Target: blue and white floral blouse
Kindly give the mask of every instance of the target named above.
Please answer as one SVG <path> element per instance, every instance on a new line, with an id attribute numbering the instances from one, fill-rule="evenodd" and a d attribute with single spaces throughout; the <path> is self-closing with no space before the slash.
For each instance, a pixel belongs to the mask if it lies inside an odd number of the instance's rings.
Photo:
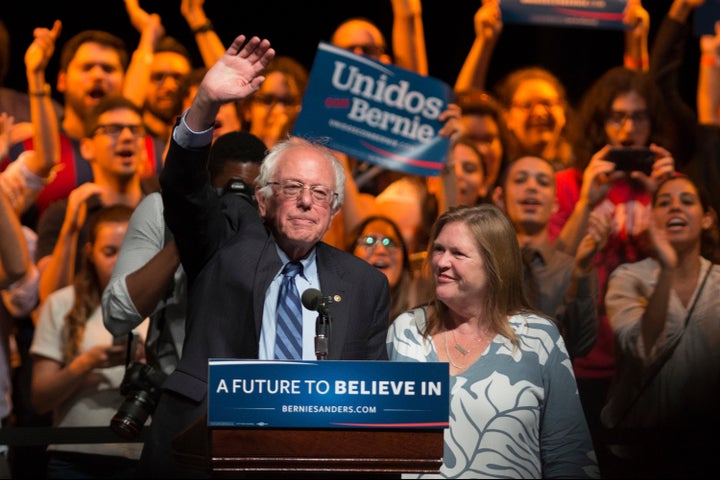
<path id="1" fill-rule="evenodd" d="M 535 315 L 514 315 L 509 320 L 520 341 L 518 349 L 506 338 L 498 334 L 479 359 L 461 373 L 450 377 L 450 411 L 449 428 L 444 431 L 444 456 L 440 474 L 404 474 L 403 478 L 600 478 L 593 445 L 580 402 L 571 363 L 561 336 L 553 322 Z M 400 314 L 389 327 L 387 345 L 390 361 L 439 362 L 433 341 L 422 336 L 426 320 L 423 309 L 415 309 Z"/>

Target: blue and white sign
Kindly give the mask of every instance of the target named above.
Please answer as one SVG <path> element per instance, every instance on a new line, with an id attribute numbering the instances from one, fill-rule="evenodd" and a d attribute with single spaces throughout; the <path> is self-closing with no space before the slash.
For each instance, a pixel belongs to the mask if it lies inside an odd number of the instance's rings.
<path id="1" fill-rule="evenodd" d="M 695 36 L 699 37 L 703 35 L 715 35 L 715 23 L 720 20 L 720 0 L 706 0 L 704 3 L 696 8 L 693 17 L 693 32 Z"/>
<path id="2" fill-rule="evenodd" d="M 387 169 L 424 176 L 439 176 L 448 152 L 449 139 L 438 134 L 443 123 L 437 119 L 453 98 L 452 87 L 436 78 L 424 76 L 321 42 L 316 53 L 300 112 L 293 130 L 293 135 L 324 141 L 327 147 Z"/>
<path id="3" fill-rule="evenodd" d="M 449 409 L 449 368 L 447 363 L 429 363 L 374 361 L 277 361 L 210 359 L 208 369 L 208 427 L 292 428 L 439 429 L 448 427 Z"/>
<path id="4" fill-rule="evenodd" d="M 503 23 L 531 24 L 566 27 L 623 30 L 627 28 L 623 23 L 623 13 L 628 0 L 502 0 L 500 4 Z"/>

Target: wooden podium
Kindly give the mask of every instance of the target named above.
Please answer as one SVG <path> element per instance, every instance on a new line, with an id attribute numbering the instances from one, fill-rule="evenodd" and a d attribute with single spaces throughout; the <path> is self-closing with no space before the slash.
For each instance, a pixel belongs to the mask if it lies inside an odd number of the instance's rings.
<path id="1" fill-rule="evenodd" d="M 435 473 L 439 471 L 443 455 L 443 429 L 428 430 L 316 429 L 208 428 L 206 418 L 202 418 L 174 440 L 173 447 L 175 459 L 180 465 L 212 471 L 212 477 L 253 478 L 307 478 L 310 474 L 314 478 L 399 478 L 401 473 Z"/>

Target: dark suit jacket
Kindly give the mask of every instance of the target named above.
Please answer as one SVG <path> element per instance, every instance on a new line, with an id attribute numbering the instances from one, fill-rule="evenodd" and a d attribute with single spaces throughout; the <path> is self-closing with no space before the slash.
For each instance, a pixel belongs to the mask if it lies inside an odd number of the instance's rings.
<path id="1" fill-rule="evenodd" d="M 265 293 L 273 278 L 282 266 L 274 239 L 254 207 L 240 197 L 229 195 L 219 197 L 211 187 L 204 167 L 209 149 L 190 150 L 182 148 L 173 141 L 160 179 L 163 193 L 165 220 L 175 236 L 189 284 L 185 342 L 182 359 L 165 384 L 165 388 L 198 404 L 206 402 L 208 358 L 257 359 Z M 321 242 L 317 246 L 317 260 L 318 274 L 324 295 L 340 295 L 343 301 L 329 305 L 329 312 L 332 319 L 328 358 L 332 360 L 386 360 L 387 356 L 385 341 L 389 320 L 389 286 L 385 276 L 362 259 Z"/>

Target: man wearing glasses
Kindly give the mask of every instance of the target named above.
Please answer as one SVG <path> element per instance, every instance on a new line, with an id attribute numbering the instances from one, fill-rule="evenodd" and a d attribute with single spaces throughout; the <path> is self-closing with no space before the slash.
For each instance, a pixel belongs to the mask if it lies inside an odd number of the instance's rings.
<path id="1" fill-rule="evenodd" d="M 80 142 L 80 150 L 91 166 L 94 181 L 83 184 L 73 189 L 67 198 L 52 203 L 42 215 L 38 224 L 37 263 L 40 274 L 39 294 L 41 301 L 54 291 L 70 284 L 82 256 L 80 248 L 87 239 L 84 227 L 92 214 L 102 206 L 121 203 L 134 208 L 146 194 L 152 190 L 152 186 L 145 186 L 140 177 L 141 167 L 146 159 L 145 134 L 140 109 L 128 99 L 118 96 L 111 96 L 103 99 L 90 113 L 84 124 L 85 132 Z"/>
<path id="2" fill-rule="evenodd" d="M 294 136 L 274 146 L 265 158 L 256 182 L 257 209 L 242 197 L 232 198 L 222 207 L 205 171 L 215 117 L 221 104 L 239 100 L 257 91 L 264 78 L 259 74 L 275 54 L 268 41 L 255 37 L 248 40 L 241 34 L 205 76 L 192 103 L 174 129 L 161 180 L 165 219 L 175 237 L 183 266 L 188 278 L 188 303 L 185 344 L 179 364 L 166 382 L 145 438 L 139 477 L 200 477 L 210 475 L 210 471 L 191 471 L 175 466 L 171 448 L 173 437 L 206 415 L 208 358 L 316 360 L 314 342 L 317 313 L 298 306 L 300 294 L 310 287 L 338 300 L 329 306 L 330 325 L 328 357 L 332 360 L 386 360 L 385 337 L 389 320 L 389 287 L 385 275 L 355 256 L 332 247 L 320 240 L 343 203 L 344 169 L 328 149 Z"/>
<path id="3" fill-rule="evenodd" d="M 59 69 L 56 87 L 63 97 L 63 114 L 59 117 L 51 105 L 52 92 L 50 84 L 46 82 L 46 68 L 55 52 L 56 40 L 60 35 L 62 24 L 58 19 L 53 25 L 52 29 L 39 27 L 34 30 L 34 40 L 27 50 L 25 57 L 30 99 L 38 108 L 33 109 L 32 121 L 35 132 L 33 138 L 13 145 L 8 156 L 9 161 L 15 161 L 24 151 L 33 150 L 39 153 L 48 171 L 52 168 L 52 173 L 45 179 L 46 185 L 39 192 L 34 204 L 28 205 L 23 217 L 23 223 L 35 229 L 39 218 L 53 201 L 67 198 L 71 190 L 93 179 L 92 169 L 81 150 L 80 143 L 85 134 L 85 125 L 91 111 L 104 97 L 126 95 L 138 86 L 126 82 L 126 72 L 130 57 L 124 41 L 115 35 L 99 30 L 83 30 L 69 39 L 63 44 L 59 57 Z M 161 171 L 165 141 L 159 142 L 149 136 L 143 136 L 143 147 L 146 151 L 141 175 L 144 179 Z M 137 56 L 136 62 L 141 62 L 141 57 Z"/>
<path id="4" fill-rule="evenodd" d="M 177 116 L 181 113 L 182 103 L 182 91 L 181 86 L 184 80 L 190 73 L 192 66 L 190 54 L 182 44 L 172 37 L 164 36 L 159 41 L 152 56 L 152 62 L 150 68 L 149 80 L 146 86 L 146 94 L 143 109 L 143 122 L 149 134 L 163 143 L 167 142 L 168 138 Z"/>

